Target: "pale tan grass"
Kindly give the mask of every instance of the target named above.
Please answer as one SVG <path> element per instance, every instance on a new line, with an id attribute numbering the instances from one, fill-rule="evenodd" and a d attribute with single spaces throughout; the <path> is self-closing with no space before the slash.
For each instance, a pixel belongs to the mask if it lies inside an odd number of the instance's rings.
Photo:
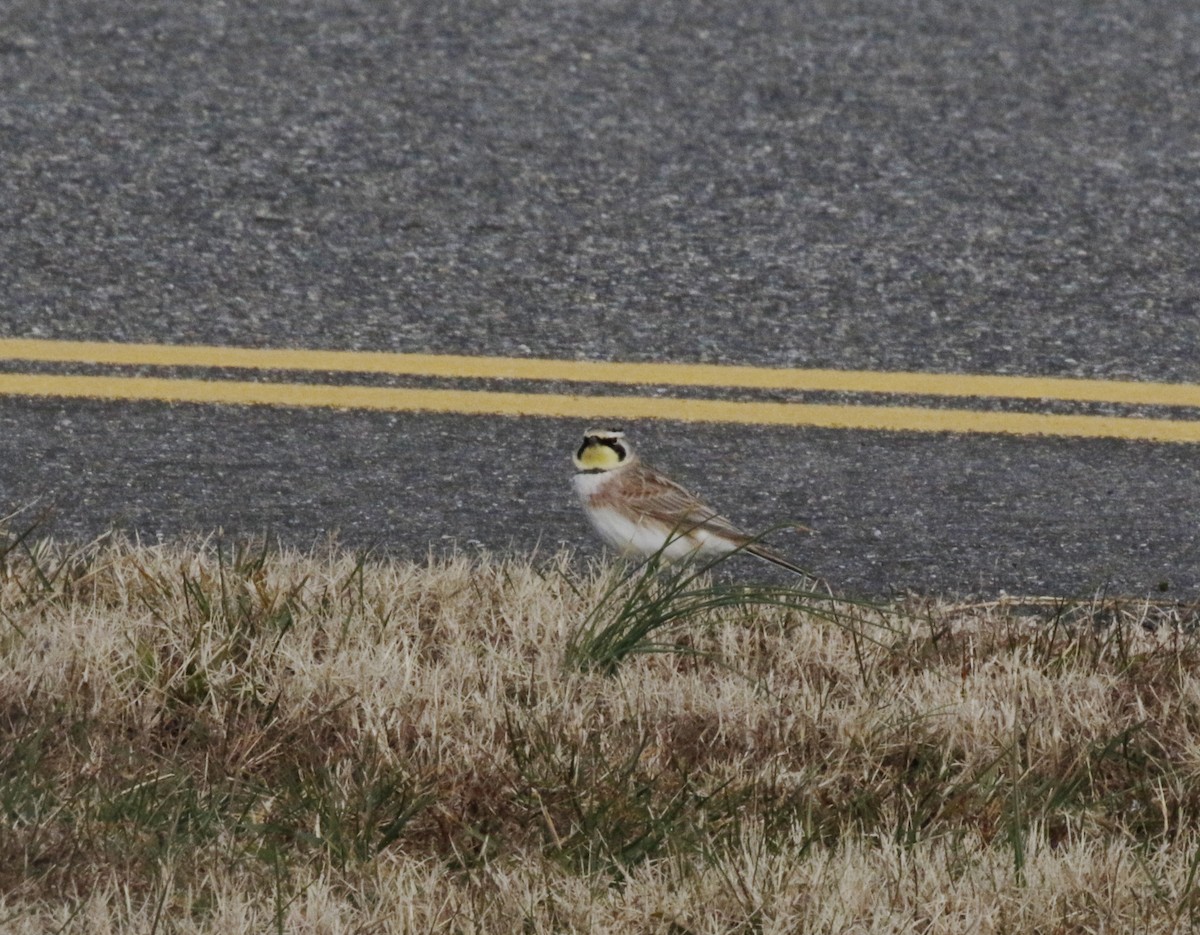
<path id="1" fill-rule="evenodd" d="M 972 841 L 952 850 L 935 842 L 908 848 L 889 843 L 860 842 L 815 854 L 734 854 L 712 866 L 679 869 L 668 863 L 641 867 L 619 888 L 599 886 L 533 860 L 485 867 L 471 880 L 421 863 L 390 856 L 379 860 L 369 906 L 358 904 L 364 895 L 325 875 L 315 875 L 281 913 L 284 931 L 329 933 L 449 931 L 484 934 L 501 931 L 618 933 L 622 932 L 771 933 L 817 932 L 928 933 L 1083 932 L 1190 932 L 1188 915 L 1177 916 L 1170 907 L 1187 885 L 1186 866 L 1160 849 L 1142 857 L 1142 870 L 1128 848 L 1115 842 L 1072 845 L 1054 849 L 1032 847 L 1023 885 L 1014 886 L 1005 856 Z M 83 897 L 80 905 L 17 909 L 0 901 L 6 932 L 21 935 L 59 929 L 104 935 L 151 930 L 159 902 L 115 885 Z M 186 891 L 160 915 L 160 927 L 177 932 L 262 932 L 275 928 L 275 907 L 232 875 L 204 881 L 212 903 L 203 920 L 188 918 Z M 1185 842 L 1193 851 L 1199 842 L 1193 837 Z"/>
<path id="2" fill-rule="evenodd" d="M 417 564 L 356 556 L 333 546 L 307 554 L 191 543 L 148 547 L 117 541 L 78 550 L 43 542 L 30 558 L 10 550 L 0 571 L 0 750 L 10 750 L 0 788 L 0 929 L 6 932 L 365 932 L 842 932 L 1185 931 L 1200 909 L 1193 863 L 1200 846 L 1200 649 L 1175 610 L 1130 605 L 1075 608 L 1073 621 L 1025 617 L 1003 604 L 832 605 L 836 622 L 797 609 L 733 609 L 667 634 L 689 652 L 628 656 L 611 677 L 564 665 L 569 639 L 609 584 L 605 569 L 581 572 L 563 555 L 537 561 L 461 556 Z"/>

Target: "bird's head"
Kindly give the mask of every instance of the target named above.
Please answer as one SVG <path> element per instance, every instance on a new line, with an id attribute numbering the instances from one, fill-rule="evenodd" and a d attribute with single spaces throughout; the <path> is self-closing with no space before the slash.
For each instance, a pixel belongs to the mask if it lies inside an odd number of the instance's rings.
<path id="1" fill-rule="evenodd" d="M 601 473 L 613 470 L 630 463 L 634 457 L 633 451 L 626 441 L 622 431 L 614 429 L 590 429 L 585 433 L 583 442 L 574 455 L 574 463 L 577 471 L 584 473 Z"/>

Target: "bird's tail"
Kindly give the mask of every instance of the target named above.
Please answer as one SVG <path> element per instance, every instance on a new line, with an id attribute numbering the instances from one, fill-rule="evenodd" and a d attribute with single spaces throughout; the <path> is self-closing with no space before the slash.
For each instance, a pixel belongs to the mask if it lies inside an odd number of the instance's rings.
<path id="1" fill-rule="evenodd" d="M 809 578 L 813 577 L 810 573 L 778 553 L 757 543 L 751 543 L 744 546 L 744 551 L 802 576 Z"/>

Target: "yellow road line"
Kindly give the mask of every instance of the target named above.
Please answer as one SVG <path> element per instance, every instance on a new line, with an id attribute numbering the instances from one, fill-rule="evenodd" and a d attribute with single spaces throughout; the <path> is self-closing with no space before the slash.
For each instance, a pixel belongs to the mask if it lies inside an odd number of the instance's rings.
<path id="1" fill-rule="evenodd" d="M 337 351 L 63 341 L 31 339 L 0 339 L 0 358 L 36 361 L 134 365 L 218 367 L 366 373 L 435 377 L 540 380 L 638 385 L 733 387 L 782 390 L 1064 400 L 1139 405 L 1200 407 L 1200 384 L 987 375 L 887 372 L 670 363 L 630 363 L 520 358 Z"/>
<path id="2" fill-rule="evenodd" d="M 927 432 L 989 433 L 1131 439 L 1164 442 L 1200 442 L 1200 421 L 1129 418 L 1082 415 L 1059 415 L 885 406 L 826 405 L 646 397 L 599 396 L 436 389 L 373 387 L 136 377 L 0 374 L 0 395 L 11 395 L 314 407 L 472 414 L 515 415 L 606 420 L 640 419 Z"/>

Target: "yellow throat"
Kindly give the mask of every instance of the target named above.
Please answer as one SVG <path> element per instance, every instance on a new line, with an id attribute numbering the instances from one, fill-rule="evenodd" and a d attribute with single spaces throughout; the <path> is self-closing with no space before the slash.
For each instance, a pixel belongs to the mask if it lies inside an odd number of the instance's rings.
<path id="1" fill-rule="evenodd" d="M 629 452 L 618 433 L 586 434 L 583 443 L 574 456 L 574 464 L 579 471 L 607 471 L 619 466 L 628 460 Z"/>

